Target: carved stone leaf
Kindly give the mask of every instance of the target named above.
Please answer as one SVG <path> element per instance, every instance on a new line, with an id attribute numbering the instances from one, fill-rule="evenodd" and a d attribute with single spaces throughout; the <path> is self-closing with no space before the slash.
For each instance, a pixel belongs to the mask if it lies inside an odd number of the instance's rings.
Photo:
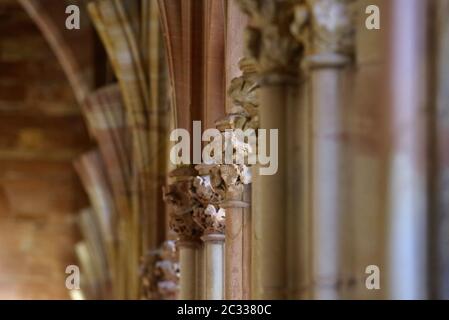
<path id="1" fill-rule="evenodd" d="M 186 180 L 174 182 L 164 189 L 164 199 L 171 207 L 169 224 L 171 229 L 176 232 L 181 240 L 193 240 L 198 239 L 201 234 L 201 231 L 192 219 L 192 210 L 199 205 L 198 201 L 192 196 L 192 179 L 188 179 Z"/>
<path id="2" fill-rule="evenodd" d="M 259 128 L 260 126 L 259 116 L 258 115 L 254 115 L 256 116 L 251 117 L 250 121 L 248 121 L 245 125 L 244 130 L 251 129 L 255 129 L 255 130 Z"/>
<path id="3" fill-rule="evenodd" d="M 194 178 L 194 182 L 193 196 L 202 204 L 216 203 L 221 200 L 218 196 L 211 182 L 211 178 L 208 174 L 204 176 L 198 176 Z"/>
<path id="4" fill-rule="evenodd" d="M 310 44 L 308 28 L 309 16 L 309 10 L 304 4 L 300 4 L 294 7 L 294 20 L 290 26 L 290 30 L 292 34 L 300 44 L 304 47 L 306 52 L 310 52 Z"/>
<path id="5" fill-rule="evenodd" d="M 240 175 L 240 181 L 244 184 L 250 184 L 252 180 L 252 177 L 250 168 L 246 166 L 242 165 L 241 167 L 240 165 L 240 172 L 239 177 Z"/>
<path id="6" fill-rule="evenodd" d="M 172 230 L 177 233 L 181 240 L 197 240 L 201 235 L 201 231 L 193 220 L 191 211 L 190 212 L 180 215 L 173 214 L 170 219 L 169 225 Z"/>
<path id="7" fill-rule="evenodd" d="M 204 229 L 204 234 L 212 234 L 216 233 L 223 234 L 225 230 L 225 210 L 220 207 L 218 211 L 214 205 L 209 204 L 206 208 L 197 208 L 194 212 L 194 218 L 198 225 Z"/>
<path id="8" fill-rule="evenodd" d="M 226 194 L 226 198 L 233 198 L 238 197 L 243 191 L 243 187 L 239 179 L 240 175 L 239 174 L 239 170 L 237 165 L 221 165 L 220 168 L 220 174 L 223 181 L 224 186 L 223 186 Z"/>
<path id="9" fill-rule="evenodd" d="M 162 259 L 166 260 L 175 261 L 178 259 L 176 246 L 175 241 L 169 240 L 168 240 L 164 242 L 161 247 L 161 251 L 160 255 Z"/>
<path id="10" fill-rule="evenodd" d="M 194 204 L 189 194 L 190 185 L 190 181 L 181 181 L 170 185 L 164 188 L 163 196 L 165 201 L 172 207 L 174 212 L 180 213 L 190 211 Z"/>
<path id="11" fill-rule="evenodd" d="M 221 172 L 221 176 L 226 186 L 230 186 L 236 184 L 239 177 L 239 169 L 237 165 L 224 165 L 220 168 Z"/>
<path id="12" fill-rule="evenodd" d="M 248 121 L 248 116 L 246 113 L 245 109 L 239 107 L 240 112 L 236 113 L 231 113 L 215 122 L 217 129 L 221 131 L 222 132 L 229 129 L 242 129 L 247 121 Z"/>
<path id="13" fill-rule="evenodd" d="M 220 166 L 215 166 L 210 170 L 211 183 L 214 189 L 216 189 L 220 187 L 222 185 L 223 181 L 220 174 Z"/>
<path id="14" fill-rule="evenodd" d="M 248 77 L 241 76 L 233 79 L 228 90 L 228 95 L 232 100 L 234 104 L 238 106 L 242 106 L 245 110 L 250 107 L 255 107 L 259 105 L 256 89 L 260 86 L 254 81 L 253 81 Z"/>
<path id="15" fill-rule="evenodd" d="M 175 281 L 177 281 L 179 277 L 179 266 L 176 262 L 168 260 L 162 260 L 157 262 L 155 266 L 156 268 L 156 272 L 157 276 L 166 280 Z"/>
<path id="16" fill-rule="evenodd" d="M 298 42 L 288 35 L 282 33 L 278 26 L 273 26 L 271 25 L 264 28 L 262 32 L 262 44 L 259 62 L 261 66 L 261 71 L 265 72 L 286 73 L 292 73 L 292 70 L 296 70 L 295 66 L 298 66 L 301 53 L 301 48 Z"/>

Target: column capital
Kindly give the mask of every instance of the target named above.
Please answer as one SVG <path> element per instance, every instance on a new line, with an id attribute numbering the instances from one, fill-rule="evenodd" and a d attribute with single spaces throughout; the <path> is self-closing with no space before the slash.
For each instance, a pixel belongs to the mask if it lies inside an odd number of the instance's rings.
<path id="1" fill-rule="evenodd" d="M 257 68 L 260 76 L 262 84 L 271 84 L 295 82 L 297 73 L 296 67 L 300 60 L 302 53 L 302 47 L 301 43 L 297 42 L 289 30 L 294 17 L 294 7 L 304 1 L 302 0 L 237 0 L 241 10 L 249 16 L 249 22 L 245 36 L 246 56 L 256 61 Z"/>
<path id="2" fill-rule="evenodd" d="M 171 300 L 176 299 L 179 291 L 179 260 L 175 242 L 171 240 L 167 240 L 158 249 L 148 253 L 146 257 L 144 257 L 141 270 L 143 281 L 143 298 L 147 299 L 166 300 Z"/>
<path id="3" fill-rule="evenodd" d="M 242 71 L 242 75 L 232 79 L 227 92 L 228 96 L 232 101 L 233 106 L 228 114 L 223 118 L 216 121 L 216 125 L 217 129 L 223 132 L 227 129 L 240 129 L 244 130 L 249 129 L 259 129 L 259 119 L 258 115 L 259 99 L 257 93 L 258 89 L 260 86 L 257 77 L 255 66 L 255 62 L 251 59 L 243 58 L 239 64 L 240 68 Z"/>
<path id="4" fill-rule="evenodd" d="M 201 228 L 205 234 L 223 234 L 225 230 L 225 208 L 234 207 L 247 207 L 247 204 L 241 201 L 243 194 L 245 185 L 251 183 L 251 176 L 249 168 L 244 165 L 230 165 L 198 165 L 195 167 L 201 175 L 194 178 L 193 183 L 192 194 L 200 205 L 196 206 L 193 210 L 193 219 Z"/>
<path id="5" fill-rule="evenodd" d="M 216 188 L 212 181 L 211 172 L 217 165 L 198 165 L 194 168 L 200 173 L 193 180 L 192 196 L 198 201 L 199 205 L 194 208 L 193 213 L 193 219 L 202 230 L 204 235 L 211 234 L 223 234 L 225 229 L 225 211 L 219 207 L 220 202 L 223 201 L 224 193 L 219 192 L 220 190 Z"/>
<path id="6" fill-rule="evenodd" d="M 297 5 L 294 9 L 294 19 L 290 27 L 291 33 L 305 49 L 305 61 L 308 66 L 312 68 L 327 67 L 340 67 L 349 63 L 354 53 L 355 43 L 355 0 L 306 0 L 301 4 Z"/>
<path id="7" fill-rule="evenodd" d="M 198 241 L 202 233 L 200 228 L 194 221 L 192 215 L 195 207 L 199 206 L 198 200 L 192 195 L 193 181 L 193 176 L 189 174 L 197 173 L 193 168 L 189 168 L 188 175 L 178 175 L 180 170 L 177 169 L 169 175 L 176 180 L 163 189 L 164 199 L 170 207 L 169 217 L 170 219 L 169 223 L 172 230 L 177 233 L 178 237 L 181 242 L 191 242 Z"/>
<path id="8" fill-rule="evenodd" d="M 193 215 L 195 221 L 203 230 L 204 235 L 218 234 L 222 235 L 225 231 L 225 210 L 216 206 L 209 204 L 205 208 L 201 207 L 195 208 Z"/>
<path id="9" fill-rule="evenodd" d="M 204 169 L 203 173 L 207 172 L 207 176 L 203 176 L 203 181 L 207 181 L 207 188 L 217 196 L 213 199 L 216 201 L 204 201 L 205 206 L 212 203 L 212 204 L 221 206 L 222 203 L 229 201 L 241 199 L 244 191 L 244 186 L 251 183 L 251 171 L 249 167 L 245 165 L 231 164 L 222 164 L 220 165 L 199 165 L 197 167 L 200 172 Z"/>

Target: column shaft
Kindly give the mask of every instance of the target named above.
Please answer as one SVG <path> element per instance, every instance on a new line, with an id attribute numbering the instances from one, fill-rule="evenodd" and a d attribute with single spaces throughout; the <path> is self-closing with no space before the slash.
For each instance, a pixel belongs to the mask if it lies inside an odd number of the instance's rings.
<path id="1" fill-rule="evenodd" d="M 340 224 L 343 219 L 342 205 L 344 201 L 342 193 L 342 187 L 344 170 L 342 142 L 340 137 L 342 112 L 341 97 L 341 68 L 324 68 L 312 71 L 312 92 L 313 128 L 312 143 L 313 147 L 312 180 L 313 200 L 312 204 L 314 213 L 312 225 L 313 241 L 313 265 L 314 297 L 318 299 L 338 299 L 339 271 L 341 252 L 341 242 L 342 238 Z"/>
<path id="2" fill-rule="evenodd" d="M 251 285 L 251 217 L 249 204 L 251 189 L 248 185 L 238 201 L 245 201 L 241 203 L 248 204 L 247 207 L 243 206 L 232 206 L 226 207 L 226 257 L 225 261 L 226 287 L 226 299 L 235 300 L 245 300 L 250 299 Z"/>
<path id="3" fill-rule="evenodd" d="M 202 237 L 205 244 L 204 248 L 205 252 L 205 271 L 206 277 L 205 282 L 205 299 L 210 300 L 222 300 L 224 297 L 224 264 L 223 260 L 224 242 L 224 235 L 207 235 Z"/>
<path id="4" fill-rule="evenodd" d="M 193 300 L 198 298 L 197 287 L 197 262 L 196 256 L 197 258 L 198 245 L 191 243 L 178 243 L 179 250 L 180 270 L 180 289 L 179 300 Z"/>
<path id="5" fill-rule="evenodd" d="M 286 141 L 287 137 L 286 114 L 285 110 L 289 107 L 289 87 L 282 85 L 272 85 L 260 87 L 260 105 L 259 109 L 261 129 L 278 129 L 278 171 L 273 175 L 259 175 L 255 181 L 258 185 L 257 187 L 259 194 L 258 198 L 260 211 L 256 216 L 260 219 L 262 235 L 259 240 L 260 250 L 260 260 L 255 262 L 260 269 L 260 289 L 255 298 L 266 299 L 282 299 L 286 298 L 285 288 L 287 287 L 286 260 L 286 211 L 287 207 L 286 180 Z M 267 132 L 267 143 L 269 152 L 273 152 L 270 145 Z"/>

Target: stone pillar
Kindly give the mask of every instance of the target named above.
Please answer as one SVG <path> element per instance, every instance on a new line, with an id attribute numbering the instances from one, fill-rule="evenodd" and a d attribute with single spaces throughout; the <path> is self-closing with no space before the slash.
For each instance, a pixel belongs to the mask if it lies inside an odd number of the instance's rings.
<path id="1" fill-rule="evenodd" d="M 254 281 L 255 285 L 254 299 L 282 299 L 287 297 L 287 237 L 286 232 L 288 192 L 287 187 L 287 142 L 288 138 L 287 117 L 289 110 L 295 106 L 294 94 L 297 82 L 297 69 L 302 52 L 302 47 L 290 33 L 290 25 L 293 20 L 294 7 L 303 1 L 253 1 L 237 0 L 241 8 L 249 17 L 249 22 L 246 31 L 246 51 L 245 56 L 254 60 L 256 64 L 260 87 L 258 93 L 260 100 L 259 113 L 261 129 L 278 129 L 278 169 L 276 173 L 271 175 L 258 175 L 260 170 L 256 170 L 257 177 L 255 181 L 258 194 L 258 207 L 254 222 L 256 226 L 253 246 L 258 252 L 254 262 L 258 269 Z M 268 142 L 268 150 L 272 149 Z"/>
<path id="2" fill-rule="evenodd" d="M 223 165 L 214 172 L 220 176 L 215 180 L 220 181 L 219 187 L 222 191 L 224 199 L 219 206 L 226 209 L 226 262 L 225 266 L 226 282 L 226 300 L 251 299 L 251 250 L 252 246 L 251 239 L 251 211 L 250 207 L 251 189 L 250 184 L 251 180 L 249 163 L 239 167 L 244 174 L 241 179 L 238 175 L 238 171 L 232 170 L 236 167 Z M 258 86 L 253 60 L 248 59 L 242 59 L 239 64 L 243 74 L 231 81 L 228 91 L 228 95 L 233 105 L 228 109 L 230 113 L 224 118 L 216 122 L 216 126 L 225 138 L 225 131 L 229 129 L 234 130 L 239 129 L 243 131 L 249 129 L 255 130 L 259 127 L 257 90 Z M 248 152 L 243 151 L 246 157 Z"/>
<path id="3" fill-rule="evenodd" d="M 225 238 L 224 234 L 210 233 L 212 234 L 205 234 L 202 238 L 205 244 L 204 248 L 205 260 L 205 272 L 206 276 L 205 281 L 205 300 L 222 300 L 224 297 L 224 289 L 223 291 L 224 281 L 223 258 L 224 242 Z"/>
<path id="4" fill-rule="evenodd" d="M 249 168 L 243 165 L 239 166 L 223 165 L 215 172 L 221 179 L 221 185 L 225 193 L 224 199 L 219 206 L 226 209 L 226 259 L 225 264 L 226 286 L 226 299 L 235 300 L 250 299 L 251 277 L 251 242 L 250 213 L 247 209 L 251 205 L 244 197 L 248 189 L 244 185 L 248 186 L 251 180 Z M 232 215 L 232 219 L 228 218 Z"/>
<path id="5" fill-rule="evenodd" d="M 225 211 L 218 206 L 220 197 L 214 190 L 211 181 L 210 170 L 214 167 L 207 165 L 196 165 L 200 175 L 194 178 L 192 193 L 199 205 L 194 208 L 193 219 L 203 231 L 203 236 L 200 238 L 204 241 L 203 257 L 205 281 L 203 298 L 209 300 L 222 300 L 224 297 L 224 244 L 225 238 L 224 234 L 225 230 Z"/>
<path id="6" fill-rule="evenodd" d="M 295 10 L 295 21 L 292 25 L 292 33 L 305 48 L 305 58 L 302 65 L 310 76 L 312 121 L 311 154 L 310 168 L 312 189 L 311 194 L 312 218 L 312 263 L 313 297 L 319 299 L 338 299 L 338 291 L 341 284 L 340 269 L 343 243 L 342 239 L 341 228 L 344 218 L 344 159 L 343 139 L 341 137 L 343 122 L 343 107 L 344 99 L 343 92 L 344 68 L 350 64 L 353 53 L 354 39 L 354 22 L 352 18 L 350 5 L 355 2 L 352 0 L 307 0 L 307 6 L 297 6 Z"/>
<path id="7" fill-rule="evenodd" d="M 178 168 L 171 172 L 170 177 L 174 180 L 164 191 L 164 198 L 170 206 L 170 227 L 178 236 L 177 244 L 179 251 L 180 285 L 179 299 L 184 300 L 198 299 L 200 295 L 197 289 L 198 277 L 198 265 L 197 260 L 198 252 L 201 247 L 201 238 L 202 231 L 198 225 L 193 221 L 193 210 L 198 204 L 191 194 L 193 178 L 197 173 L 191 166 L 187 166 Z"/>
<path id="8" fill-rule="evenodd" d="M 390 112 L 390 132 L 388 163 L 387 213 L 388 251 L 388 283 L 389 299 L 426 299 L 428 295 L 427 254 L 428 246 L 427 242 L 428 202 L 428 142 L 427 130 L 428 118 L 427 99 L 426 76 L 429 74 L 424 62 L 427 61 L 428 45 L 426 40 L 427 26 L 428 1 L 410 0 L 398 0 L 390 2 L 388 23 L 392 26 L 388 45 L 389 53 L 389 79 L 387 91 L 389 98 L 388 104 Z"/>
<path id="9" fill-rule="evenodd" d="M 180 240 L 177 244 L 179 249 L 180 259 L 180 289 L 179 300 L 192 300 L 199 299 L 201 293 L 197 289 L 197 273 L 198 264 L 197 258 L 198 252 L 201 248 L 200 244 L 196 241 L 186 240 Z"/>
<path id="10" fill-rule="evenodd" d="M 436 90 L 435 113 L 432 115 L 435 127 L 435 142 L 434 149 L 435 159 L 433 176 L 431 176 L 433 188 L 430 192 L 431 195 L 429 201 L 434 204 L 434 211 L 431 218 L 430 235 L 431 246 L 430 254 L 435 256 L 435 262 L 429 265 L 430 280 L 432 284 L 432 295 L 428 298 L 435 299 L 449 299 L 449 233 L 446 231 L 449 230 L 449 184 L 446 182 L 449 181 L 449 142 L 447 138 L 447 132 L 449 132 L 449 122 L 447 117 L 440 117 L 440 115 L 449 113 L 449 104 L 447 103 L 449 95 L 449 65 L 446 57 L 449 56 L 449 21 L 445 18 L 449 10 L 449 2 L 444 0 L 438 0 L 433 5 L 433 17 L 436 34 L 436 53 L 435 64 L 437 68 L 435 78 Z"/>
<path id="11" fill-rule="evenodd" d="M 247 203 L 243 202 L 244 186 L 250 183 L 250 176 L 248 167 L 244 165 L 230 164 L 197 165 L 196 167 L 200 175 L 196 177 L 193 184 L 194 196 L 201 205 L 194 209 L 194 219 L 203 230 L 203 238 L 205 249 L 205 298 L 218 300 L 224 298 L 224 270 L 225 266 L 224 255 L 225 225 L 225 208 L 232 214 L 244 215 L 243 208 L 248 207 Z M 232 239 L 230 246 L 226 245 L 227 256 L 226 268 L 229 272 L 229 264 L 234 268 L 233 272 L 241 276 L 236 276 L 232 272 L 226 273 L 228 283 L 233 281 L 242 286 L 244 280 L 249 284 L 248 273 L 250 264 L 244 265 L 250 254 L 240 246 L 248 244 L 243 242 L 243 234 L 238 234 L 236 239 Z M 243 288 L 235 291 L 242 297 L 244 292 L 250 288 Z M 235 257 L 231 256 L 235 252 Z M 238 249 L 236 245 L 240 245 Z"/>
<path id="12" fill-rule="evenodd" d="M 252 248 L 251 241 L 252 231 L 250 202 L 251 203 L 251 185 L 247 185 L 242 193 L 226 196 L 224 202 L 220 205 L 227 211 L 226 220 L 225 287 L 225 297 L 232 300 L 251 299 L 251 260 Z M 255 91 L 256 87 L 255 82 L 249 77 L 242 77 L 242 71 L 248 75 L 250 74 L 248 59 L 242 59 L 244 55 L 244 32 L 247 21 L 246 15 L 240 11 L 236 1 L 227 1 L 226 52 L 226 86 L 228 90 L 226 109 L 228 116 L 217 122 L 217 128 L 221 131 L 232 126 L 229 115 L 239 114 L 247 122 L 249 113 L 244 110 L 244 106 L 250 107 L 257 106 Z M 256 112 L 252 115 L 256 117 Z"/>
<path id="13" fill-rule="evenodd" d="M 225 272 L 226 277 L 225 292 L 225 296 L 227 300 L 247 300 L 251 298 L 251 236 L 250 202 L 243 198 L 245 194 L 250 194 L 250 190 L 248 189 L 236 195 L 234 199 L 230 197 L 220 205 L 227 211 L 226 220 L 226 249 Z M 232 215 L 231 219 L 227 218 Z"/>

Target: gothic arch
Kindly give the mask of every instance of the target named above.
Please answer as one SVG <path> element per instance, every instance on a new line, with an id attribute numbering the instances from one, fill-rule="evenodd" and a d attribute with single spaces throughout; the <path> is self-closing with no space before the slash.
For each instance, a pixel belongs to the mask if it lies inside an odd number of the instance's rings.
<path id="1" fill-rule="evenodd" d="M 65 11 L 66 5 L 64 1 L 52 0 L 47 1 L 41 0 L 19 0 L 20 3 L 38 27 L 54 52 L 66 75 L 74 91 L 77 101 L 81 104 L 94 86 L 94 69 L 93 64 L 94 54 L 94 36 L 93 29 L 89 24 L 85 10 L 86 1 L 82 0 L 75 1 L 80 6 L 81 14 L 81 20 L 82 28 L 79 30 L 67 30 L 65 27 Z"/>

